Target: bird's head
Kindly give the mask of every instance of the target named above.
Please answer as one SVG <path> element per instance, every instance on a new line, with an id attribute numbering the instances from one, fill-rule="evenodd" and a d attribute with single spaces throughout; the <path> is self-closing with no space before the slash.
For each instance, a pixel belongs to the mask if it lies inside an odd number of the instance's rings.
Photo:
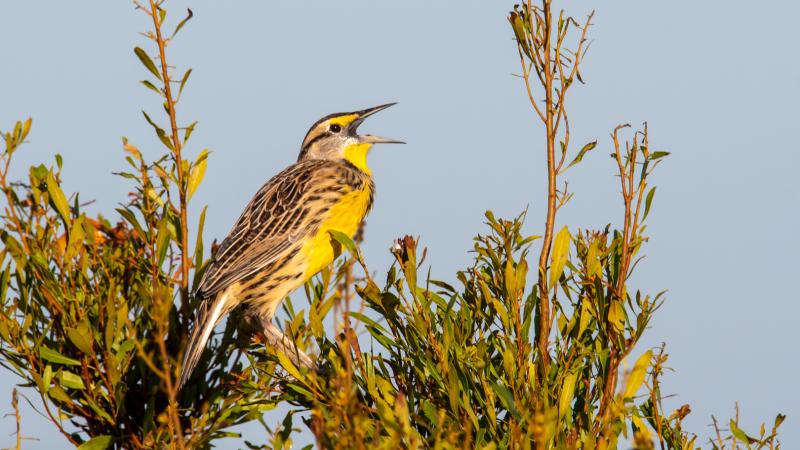
<path id="1" fill-rule="evenodd" d="M 304 139 L 298 161 L 313 159 L 340 160 L 346 160 L 365 172 L 371 172 L 366 164 L 366 157 L 372 145 L 378 143 L 403 143 L 405 142 L 368 134 L 358 134 L 357 129 L 366 118 L 395 104 L 390 103 L 358 111 L 332 114 L 317 121 L 310 129 Z"/>

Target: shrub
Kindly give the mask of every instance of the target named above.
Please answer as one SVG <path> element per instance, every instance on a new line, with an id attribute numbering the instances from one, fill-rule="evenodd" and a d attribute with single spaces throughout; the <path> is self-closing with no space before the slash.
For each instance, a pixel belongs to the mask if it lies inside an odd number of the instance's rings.
<path id="1" fill-rule="evenodd" d="M 70 442 L 82 449 L 123 448 L 206 448 L 230 433 L 231 426 L 250 421 L 262 422 L 270 442 L 246 443 L 251 448 L 291 448 L 296 417 L 306 424 L 320 448 L 456 448 L 611 449 L 629 443 L 638 449 L 697 449 L 697 438 L 681 428 L 688 404 L 670 413 L 663 408 L 660 384 L 668 359 L 664 348 L 640 349 L 636 346 L 665 297 L 636 289 L 629 283 L 647 241 L 645 224 L 656 194 L 648 178 L 669 153 L 651 148 L 647 126 L 630 134 L 627 124 L 613 130 L 610 141 L 624 208 L 619 230 L 608 225 L 594 229 L 555 228 L 556 215 L 573 194 L 560 186 L 564 173 L 599 145 L 595 141 L 573 150 L 565 98 L 580 78 L 592 13 L 583 22 L 553 11 L 550 0 L 517 4 L 507 16 L 516 40 L 525 92 L 544 127 L 548 193 L 542 236 L 528 236 L 521 231 L 528 212 L 506 221 L 486 212 L 486 231 L 474 238 L 474 260 L 455 275 L 455 286 L 420 272 L 426 254 L 418 240 L 408 236 L 397 240 L 391 251 L 396 261 L 384 278 L 374 280 L 359 253 L 358 240 L 332 233 L 347 254 L 306 285 L 307 312 L 286 299 L 280 324 L 302 349 L 314 344 L 319 350 L 319 372 L 296 367 L 286 355 L 262 344 L 258 334 L 233 320 L 213 339 L 199 366 L 208 368 L 202 380 L 177 393 L 175 386 L 181 354 L 193 322 L 196 300 L 191 296 L 207 262 L 203 238 L 204 208 L 196 225 L 187 220 L 191 197 L 203 179 L 209 151 L 189 155 L 189 141 L 196 123 L 180 126 L 176 107 L 192 69 L 177 75 L 167 62 L 167 46 L 193 15 L 190 10 L 167 37 L 164 4 L 153 0 L 136 6 L 151 22 L 151 52 L 138 47 L 133 52 L 150 75 L 142 84 L 163 99 L 165 116 L 143 115 L 164 147 L 163 157 L 147 162 L 133 142 L 123 139 L 128 170 L 118 174 L 132 185 L 129 200 L 109 216 L 85 214 L 79 195 L 62 192 L 63 160 L 30 168 L 26 182 L 9 181 L 10 163 L 31 130 L 30 118 L 4 133 L 0 185 L 6 201 L 1 227 L 0 326 L 2 365 L 20 377 L 23 387 L 39 394 L 42 411 Z M 708 441 L 711 448 L 779 448 L 777 433 L 783 415 L 755 438 L 739 429 L 737 417 Z M 290 406 L 281 424 L 265 424 L 262 414 L 280 404 Z M 622 370 L 625 359 L 635 361 L 629 371 Z"/>

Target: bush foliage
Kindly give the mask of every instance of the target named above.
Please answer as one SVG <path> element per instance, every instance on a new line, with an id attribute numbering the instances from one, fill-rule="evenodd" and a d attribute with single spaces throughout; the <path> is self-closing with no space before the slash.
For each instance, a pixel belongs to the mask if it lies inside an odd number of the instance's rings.
<path id="1" fill-rule="evenodd" d="M 426 251 L 409 235 L 396 241 L 391 251 L 396 261 L 385 276 L 374 280 L 359 253 L 358 241 L 333 232 L 346 254 L 305 286 L 305 306 L 298 307 L 302 292 L 285 301 L 279 324 L 302 349 L 317 348 L 320 371 L 295 367 L 288 356 L 264 345 L 257 331 L 239 327 L 236 317 L 215 337 L 199 366 L 205 368 L 205 378 L 178 393 L 174 387 L 183 348 L 194 320 L 194 287 L 208 260 L 203 238 L 204 207 L 197 224 L 187 220 L 191 197 L 203 179 L 209 151 L 189 157 L 189 140 L 196 124 L 178 125 L 177 106 L 192 69 L 178 74 L 167 62 L 167 46 L 193 14 L 181 17 L 167 36 L 167 12 L 161 1 L 136 5 L 148 19 L 151 50 L 134 49 L 149 78 L 141 83 L 164 101 L 164 116 L 143 115 L 165 149 L 162 157 L 148 162 L 134 144 L 123 138 L 128 168 L 119 174 L 131 186 L 129 199 L 111 215 L 87 215 L 78 193 L 67 195 L 61 188 L 63 161 L 31 167 L 25 181 L 9 180 L 12 159 L 31 131 L 30 118 L 3 133 L 5 145 L 0 166 L 0 185 L 5 201 L 0 232 L 3 242 L 0 277 L 0 364 L 18 376 L 23 392 L 38 394 L 37 405 L 67 439 L 80 449 L 131 448 L 206 448 L 232 434 L 230 427 L 255 420 L 264 426 L 264 435 L 247 437 L 248 448 L 289 448 L 304 423 L 320 448 L 611 449 L 630 445 L 637 449 L 695 449 L 702 444 L 681 426 L 690 406 L 667 412 L 659 385 L 668 361 L 664 347 L 643 350 L 636 345 L 665 297 L 633 288 L 629 282 L 647 241 L 645 225 L 656 194 L 648 178 L 668 153 L 651 149 L 647 127 L 630 134 L 626 125 L 613 130 L 610 142 L 621 190 L 622 217 L 608 217 L 622 226 L 583 230 L 555 226 L 557 213 L 573 194 L 557 187 L 565 172 L 597 146 L 597 141 L 572 150 L 565 98 L 578 80 L 593 15 L 581 22 L 551 10 L 551 1 L 515 5 L 508 18 L 517 46 L 525 91 L 546 132 L 547 208 L 542 236 L 526 235 L 522 224 L 528 213 L 506 221 L 486 212 L 486 230 L 474 239 L 474 259 L 455 275 L 456 285 L 434 279 L 422 269 Z M 716 427 L 708 448 L 779 448 L 776 435 L 783 415 L 755 435 L 740 430 L 737 418 Z M 263 414 L 281 405 L 289 410 L 280 423 L 265 423 Z"/>

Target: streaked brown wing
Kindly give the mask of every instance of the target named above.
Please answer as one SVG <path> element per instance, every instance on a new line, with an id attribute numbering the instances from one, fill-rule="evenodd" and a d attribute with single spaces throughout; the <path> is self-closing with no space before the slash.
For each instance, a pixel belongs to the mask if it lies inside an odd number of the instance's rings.
<path id="1" fill-rule="evenodd" d="M 204 298 L 212 297 L 225 288 L 257 272 L 298 248 L 305 236 L 314 234 L 319 225 L 319 220 L 314 220 L 313 202 L 316 192 L 323 188 L 329 193 L 325 186 L 335 180 L 335 163 L 321 160 L 309 160 L 292 165 L 274 177 L 257 192 L 222 243 L 202 278 L 197 293 Z"/>

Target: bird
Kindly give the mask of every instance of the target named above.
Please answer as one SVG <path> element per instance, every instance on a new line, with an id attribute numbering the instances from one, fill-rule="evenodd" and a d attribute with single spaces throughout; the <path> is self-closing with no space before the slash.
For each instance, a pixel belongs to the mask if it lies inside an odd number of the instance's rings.
<path id="1" fill-rule="evenodd" d="M 371 171 L 367 163 L 367 156 L 373 144 L 405 142 L 369 134 L 358 134 L 358 128 L 366 118 L 395 104 L 389 103 L 357 111 L 330 114 L 315 122 L 304 137 L 297 161 L 273 177 L 256 192 L 207 265 L 195 292 L 195 298 L 199 300 L 197 318 L 185 350 L 177 386 L 178 391 L 186 384 L 196 367 L 214 329 L 225 316 L 239 305 L 243 305 L 248 317 L 256 317 L 268 342 L 288 355 L 293 363 L 308 367 L 316 367 L 310 357 L 298 349 L 272 322 L 276 309 L 289 294 L 327 266 L 338 256 L 340 248 L 329 231 L 334 230 L 353 237 L 372 206 L 375 190 Z"/>

